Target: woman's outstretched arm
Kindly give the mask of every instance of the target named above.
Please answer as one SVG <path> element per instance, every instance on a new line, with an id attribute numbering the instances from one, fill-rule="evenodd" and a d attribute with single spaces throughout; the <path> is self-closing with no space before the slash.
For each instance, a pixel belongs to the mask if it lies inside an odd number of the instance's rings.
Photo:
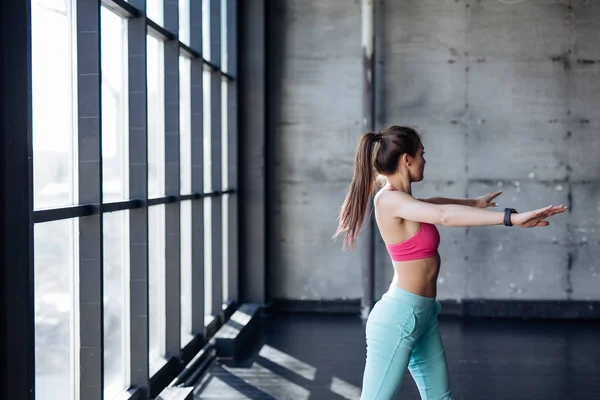
<path id="1" fill-rule="evenodd" d="M 500 195 L 503 191 L 498 191 L 496 192 L 491 192 L 479 197 L 471 199 L 466 198 L 462 199 L 447 198 L 441 197 L 423 198 L 419 198 L 420 201 L 432 204 L 443 205 L 447 205 L 451 204 L 458 205 L 481 208 L 491 207 L 498 206 L 493 200 Z"/>
<path id="2" fill-rule="evenodd" d="M 453 227 L 482 226 L 503 225 L 504 217 L 504 212 L 486 210 L 458 205 L 441 205 L 428 203 L 418 200 L 406 193 L 395 191 L 379 197 L 378 206 L 400 218 L 412 221 L 429 223 Z M 549 225 L 547 218 L 566 211 L 566 206 L 549 206 L 541 209 L 511 215 L 511 221 L 514 226 L 526 227 L 545 226 Z"/>

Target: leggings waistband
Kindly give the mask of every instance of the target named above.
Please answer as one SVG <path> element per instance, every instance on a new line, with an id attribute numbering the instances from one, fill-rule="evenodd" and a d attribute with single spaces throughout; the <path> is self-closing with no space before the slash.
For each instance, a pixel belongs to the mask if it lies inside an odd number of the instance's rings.
<path id="1" fill-rule="evenodd" d="M 389 289 L 384 295 L 410 305 L 417 308 L 428 308 L 435 304 L 437 298 L 433 297 L 425 297 L 408 291 L 399 287 L 392 283 L 389 288 Z"/>

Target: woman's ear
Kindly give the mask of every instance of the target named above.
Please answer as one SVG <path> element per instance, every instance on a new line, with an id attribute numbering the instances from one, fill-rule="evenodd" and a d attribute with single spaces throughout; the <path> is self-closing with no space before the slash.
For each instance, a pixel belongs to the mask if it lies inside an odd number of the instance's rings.
<path id="1" fill-rule="evenodd" d="M 400 158 L 400 165 L 407 167 L 409 167 L 411 162 L 411 158 L 409 154 L 408 153 L 404 153 Z"/>

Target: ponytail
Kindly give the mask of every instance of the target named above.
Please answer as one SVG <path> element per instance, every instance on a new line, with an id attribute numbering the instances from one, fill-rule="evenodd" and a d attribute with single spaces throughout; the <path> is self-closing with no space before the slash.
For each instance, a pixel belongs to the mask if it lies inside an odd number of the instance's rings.
<path id="1" fill-rule="evenodd" d="M 375 189 L 376 183 L 373 159 L 374 149 L 374 145 L 379 139 L 379 134 L 371 132 L 362 135 L 356 150 L 353 178 L 345 199 L 340 211 L 338 228 L 333 238 L 337 237 L 340 233 L 345 232 L 343 244 L 343 249 L 353 248 L 355 240 L 362 228 L 366 213 L 369 199 Z"/>

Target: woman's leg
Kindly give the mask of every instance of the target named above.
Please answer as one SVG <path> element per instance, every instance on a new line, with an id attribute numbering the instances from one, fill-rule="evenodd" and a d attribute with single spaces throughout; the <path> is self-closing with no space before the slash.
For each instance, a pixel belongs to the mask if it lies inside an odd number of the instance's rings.
<path id="1" fill-rule="evenodd" d="M 433 400 L 452 400 L 448 370 L 444 348 L 439 330 L 439 325 L 437 317 L 442 306 L 436 300 L 436 309 L 433 315 L 428 328 L 422 336 L 416 342 L 411 355 L 408 368 L 419 390 L 422 399 Z"/>
<path id="2" fill-rule="evenodd" d="M 393 399 L 402 382 L 416 338 L 414 336 L 416 321 L 413 307 L 385 297 L 377 303 L 369 316 L 366 326 L 367 354 L 365 370 L 363 375 L 362 400 L 389 400 Z"/>

